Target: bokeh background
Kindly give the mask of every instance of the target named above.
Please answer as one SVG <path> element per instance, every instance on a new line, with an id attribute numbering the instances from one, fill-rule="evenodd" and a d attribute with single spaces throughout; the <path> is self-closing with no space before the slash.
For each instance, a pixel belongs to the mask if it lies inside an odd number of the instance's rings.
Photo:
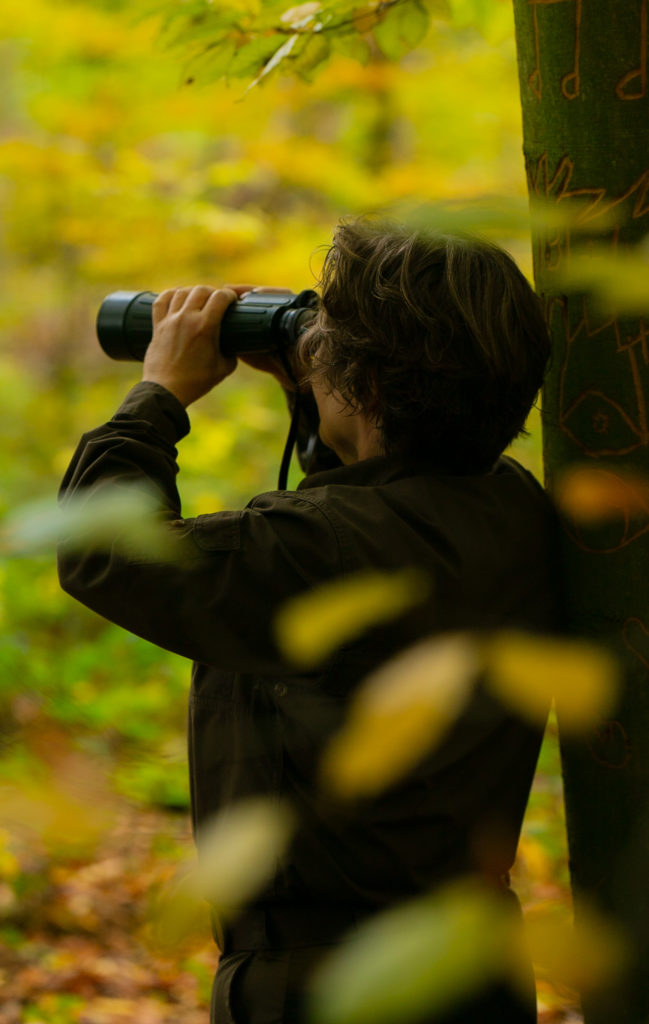
<path id="1" fill-rule="evenodd" d="M 504 197 L 526 202 L 513 26 L 509 2 L 453 2 L 453 18 L 433 17 L 424 43 L 395 63 L 375 51 L 365 65 L 339 54 L 310 81 L 278 76 L 256 87 L 210 80 L 210 68 L 186 69 L 182 55 L 160 45 L 160 18 L 139 0 L 4 0 L 0 46 L 0 271 L 0 421 L 2 425 L 0 497 L 0 1024 L 108 1024 L 137 1020 L 139 1024 L 204 1021 L 215 957 L 205 916 L 197 919 L 194 940 L 167 947 L 155 928 L 155 905 L 190 856 L 184 714 L 190 665 L 112 627 L 59 592 L 48 528 L 58 484 L 81 433 L 108 419 L 138 375 L 137 365 L 111 363 L 98 348 L 93 325 L 100 300 L 113 289 L 151 290 L 196 283 L 249 282 L 311 288 L 336 221 L 342 216 L 423 203 Z M 240 506 L 255 494 L 274 487 L 287 424 L 284 399 L 274 383 L 244 366 L 191 410 L 192 432 L 182 444 L 180 486 L 186 515 Z M 547 901 L 570 905 L 556 728 L 550 722 L 519 851 L 514 882 L 529 913 Z M 539 973 L 540 1021 L 578 1020 L 575 994 Z M 529 436 L 516 444 L 514 455 L 541 477 L 539 417 L 531 415 Z M 530 247 L 526 232 L 501 230 L 498 237 L 531 277 Z"/>

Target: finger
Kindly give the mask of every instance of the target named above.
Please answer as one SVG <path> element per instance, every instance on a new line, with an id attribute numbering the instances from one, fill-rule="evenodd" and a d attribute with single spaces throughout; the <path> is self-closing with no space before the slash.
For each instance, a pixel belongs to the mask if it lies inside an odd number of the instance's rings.
<path id="1" fill-rule="evenodd" d="M 182 308 L 186 299 L 190 292 L 190 288 L 179 288 L 174 290 L 168 309 L 170 313 L 176 312 Z"/>
<path id="2" fill-rule="evenodd" d="M 266 294 L 293 294 L 291 289 L 284 287 L 263 286 L 259 286 L 251 289 L 257 293 Z"/>
<path id="3" fill-rule="evenodd" d="M 256 287 L 252 284 L 234 284 L 226 283 L 223 287 L 227 289 L 231 290 L 235 292 L 239 298 L 243 295 L 251 291 L 255 291 Z"/>
<path id="4" fill-rule="evenodd" d="M 202 310 L 215 289 L 209 286 L 199 285 L 192 288 L 185 302 L 185 307 L 194 310 Z"/>
<path id="5" fill-rule="evenodd" d="M 209 323 L 214 326 L 220 325 L 223 316 L 230 305 L 239 298 L 235 290 L 231 288 L 222 288 L 212 292 L 203 308 L 203 313 L 207 318 Z"/>
<path id="6" fill-rule="evenodd" d="M 174 293 L 174 289 L 167 289 L 159 294 L 154 301 L 152 308 L 153 321 L 156 323 L 165 317 L 169 309 L 169 306 Z"/>

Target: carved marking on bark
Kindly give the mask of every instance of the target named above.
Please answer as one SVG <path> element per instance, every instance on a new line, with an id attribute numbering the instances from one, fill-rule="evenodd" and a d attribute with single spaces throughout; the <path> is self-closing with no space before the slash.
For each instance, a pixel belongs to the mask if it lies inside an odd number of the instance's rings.
<path id="1" fill-rule="evenodd" d="M 646 366 L 646 331 L 644 325 L 643 321 L 639 335 L 626 349 L 627 352 L 634 385 L 634 391 L 638 405 L 639 430 L 645 444 L 649 443 L 649 436 L 647 420 L 647 412 L 643 386 L 638 366 L 638 362 L 634 345 L 639 343 L 644 354 L 645 364 Z M 627 341 L 631 340 L 627 336 Z"/>
<path id="2" fill-rule="evenodd" d="M 567 155 L 562 157 L 551 176 L 549 166 L 549 156 L 546 151 L 536 160 L 536 166 L 528 165 L 529 188 L 532 194 L 546 200 L 554 199 L 557 204 L 566 199 L 587 197 L 592 199 L 591 203 L 582 210 L 575 219 L 576 224 L 587 221 L 600 214 L 599 206 L 606 195 L 606 187 L 584 187 L 576 189 L 569 189 L 575 170 L 575 162 Z M 649 170 L 645 175 L 648 179 L 645 189 L 645 198 L 649 185 Z"/>
<path id="3" fill-rule="evenodd" d="M 649 671 L 649 630 L 643 621 L 636 617 L 631 617 L 626 620 L 623 629 L 623 636 L 624 642 L 628 650 L 636 656 L 645 668 Z"/>
<path id="4" fill-rule="evenodd" d="M 591 754 L 594 760 L 603 767 L 615 769 L 622 769 L 627 766 L 633 755 L 631 744 L 627 733 L 623 725 L 618 721 L 611 720 L 603 723 L 595 732 L 589 745 Z"/>
<path id="5" fill-rule="evenodd" d="M 640 176 L 622 195 L 605 201 L 607 191 L 605 187 L 593 187 L 569 188 L 575 172 L 575 163 L 569 155 L 562 156 L 551 177 L 549 166 L 549 156 L 546 151 L 536 161 L 536 166 L 528 161 L 528 180 L 530 193 L 546 200 L 553 200 L 558 204 L 566 199 L 581 198 L 589 198 L 593 200 L 575 217 L 575 225 L 588 223 L 597 218 L 605 216 L 635 195 L 634 204 L 630 214 L 631 219 L 637 219 L 649 213 L 649 169 L 643 172 Z"/>
<path id="6" fill-rule="evenodd" d="M 647 91 L 647 53 L 648 31 L 648 0 L 641 0 L 640 11 L 640 65 L 627 73 L 618 83 L 616 87 L 616 94 L 621 101 L 631 101 L 645 98 Z"/>
<path id="7" fill-rule="evenodd" d="M 568 100 L 572 100 L 576 98 L 580 95 L 581 84 L 580 71 L 581 37 L 582 0 L 575 0 L 575 46 L 573 71 L 564 76 L 561 81 L 561 89 L 563 94 Z"/>
<path id="8" fill-rule="evenodd" d="M 649 444 L 649 374 L 649 324 L 640 319 L 636 330 L 623 336 L 620 321 L 616 316 L 600 317 L 590 308 L 588 296 L 573 296 L 545 295 L 546 316 L 555 336 L 564 338 L 558 380 L 556 426 L 588 457 L 612 457 L 626 455 Z M 576 164 L 567 154 L 551 170 L 548 153 L 534 161 L 528 161 L 529 194 L 557 204 L 575 198 L 587 200 L 571 222 L 535 237 L 537 273 L 555 269 L 570 257 L 574 234 L 581 224 L 594 222 L 618 207 L 623 208 L 627 219 L 637 219 L 649 213 L 649 171 L 645 171 L 622 195 L 608 198 L 605 188 L 571 188 Z M 614 553 L 649 532 L 649 504 L 629 492 L 629 508 L 620 508 L 620 517 L 595 535 L 574 523 L 567 529 L 574 543 L 586 552 Z M 627 377 L 626 384 L 615 392 L 607 384 L 606 366 L 612 366 L 615 356 L 626 360 L 610 377 L 620 383 Z M 609 232 L 609 243 L 613 256 L 620 243 L 621 228 L 617 227 Z M 593 340 L 598 347 L 593 372 L 588 372 Z M 616 492 L 622 493 L 626 484 L 616 479 Z"/>
<path id="9" fill-rule="evenodd" d="M 600 390 L 593 388 L 589 388 L 581 393 L 561 415 L 560 425 L 563 432 L 579 446 L 585 454 L 592 457 L 617 456 L 630 453 L 648 442 L 647 438 L 643 437 L 620 403 L 612 399 Z M 582 415 L 590 410 L 589 419 L 593 430 L 603 438 L 597 445 L 582 440 L 569 425 L 570 418 L 576 418 L 575 414 L 579 411 Z M 618 415 L 613 417 L 613 421 L 619 417 L 628 428 L 629 432 L 637 436 L 639 440 L 621 445 L 613 443 L 606 445 L 612 424 L 611 419 L 613 412 Z"/>
<path id="10" fill-rule="evenodd" d="M 566 344 L 560 375 L 559 427 L 587 456 L 595 457 L 624 455 L 649 444 L 649 431 L 644 390 L 634 345 L 643 346 L 645 331 L 633 340 L 633 344 L 622 344 L 618 319 L 613 319 L 594 326 L 590 323 L 585 298 L 581 298 L 583 314 L 575 328 L 571 331 L 565 318 Z M 615 343 L 615 354 L 623 354 L 628 361 L 628 389 L 635 398 L 635 416 L 618 401 L 597 386 L 590 386 L 567 399 L 567 389 L 573 347 L 576 342 L 587 343 L 605 331 L 612 331 L 610 342 Z M 589 421 L 593 436 L 584 438 L 578 428 Z"/>
<path id="11" fill-rule="evenodd" d="M 546 297 L 546 315 L 550 323 L 558 312 L 562 324 L 565 341 L 562 364 L 559 376 L 559 426 L 588 456 L 618 455 L 627 453 L 644 444 L 649 444 L 649 430 L 647 423 L 644 393 L 633 346 L 642 346 L 647 332 L 643 330 L 638 337 L 622 342 L 619 323 L 616 317 L 610 317 L 598 323 L 592 321 L 585 296 L 581 298 L 581 314 L 577 323 L 571 327 L 569 303 L 566 296 Z M 629 361 L 631 378 L 637 404 L 638 418 L 634 421 L 620 403 L 597 387 L 590 386 L 567 398 L 567 379 L 573 347 L 576 342 L 589 341 L 597 336 L 611 331 L 616 353 L 624 353 Z M 588 412 L 591 427 L 598 443 L 584 441 L 572 425 Z M 609 428 L 614 425 L 626 431 L 629 440 L 622 444 L 613 445 L 609 443 Z"/>
<path id="12" fill-rule="evenodd" d="M 542 99 L 543 85 L 541 69 L 540 36 L 538 18 L 538 7 L 549 6 L 559 3 L 575 3 L 575 36 L 573 69 L 561 78 L 561 91 L 566 99 L 573 100 L 580 95 L 581 86 L 580 67 L 581 46 L 582 0 L 527 0 L 528 5 L 532 7 L 532 17 L 534 37 L 535 66 L 528 79 L 528 83 L 538 100 Z"/>

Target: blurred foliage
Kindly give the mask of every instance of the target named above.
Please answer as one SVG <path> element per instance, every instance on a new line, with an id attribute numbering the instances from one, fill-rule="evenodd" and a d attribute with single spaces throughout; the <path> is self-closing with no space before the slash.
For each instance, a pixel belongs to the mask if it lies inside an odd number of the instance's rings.
<path id="1" fill-rule="evenodd" d="M 154 946 L 171 953 L 186 946 L 191 948 L 204 941 L 199 924 L 205 913 L 205 900 L 209 902 L 218 915 L 219 926 L 232 918 L 268 881 L 294 833 L 296 824 L 294 812 L 285 802 L 266 797 L 251 797 L 223 810 L 212 819 L 200 836 L 200 857 L 180 866 L 176 873 L 175 884 L 163 893 L 152 917 L 151 939 Z"/>
<path id="2" fill-rule="evenodd" d="M 315 1024 L 406 1024 L 447 1012 L 496 983 L 508 982 L 512 990 L 525 992 L 527 951 L 529 947 L 539 971 L 548 974 L 572 991 L 597 991 L 612 977 L 621 975 L 631 953 L 620 932 L 590 909 L 581 907 L 578 926 L 573 923 L 571 911 L 566 905 L 547 904 L 542 910 L 529 914 L 524 929 L 506 901 L 483 882 L 459 880 L 384 912 L 359 928 L 319 966 L 312 983 L 312 1018 Z"/>
<path id="3" fill-rule="evenodd" d="M 5 451 L 0 511 L 27 529 L 24 503 L 52 498 L 79 434 L 111 415 L 138 369 L 109 363 L 94 339 L 93 316 L 103 295 L 119 287 L 156 289 L 190 281 L 246 280 L 303 287 L 318 270 L 317 246 L 327 242 L 338 216 L 407 200 L 476 199 L 489 192 L 525 196 L 517 105 L 511 87 L 515 72 L 511 25 L 486 41 L 470 27 L 479 4 L 453 3 L 455 24 L 430 8 L 431 30 L 425 44 L 399 64 L 374 55 L 364 67 L 345 55 L 336 57 L 310 85 L 280 77 L 241 100 L 241 91 L 179 87 L 176 62 L 159 46 L 160 23 L 145 4 L 35 1 L 27 5 L 11 0 L 3 11 L 0 189 L 6 214 L 0 248 L 5 298 L 0 315 L 0 417 Z M 21 731 L 51 717 L 121 763 L 118 778 L 130 795 L 179 802 L 184 765 L 166 741 L 183 734 L 186 669 L 182 662 L 110 627 L 59 593 L 50 554 L 5 561 L 0 570 L 3 617 L 1 689 L 4 713 Z M 283 395 L 261 375 L 244 367 L 192 410 L 192 432 L 182 445 L 180 484 L 187 514 L 238 506 L 275 483 L 286 420 Z M 539 471 L 539 435 L 521 445 L 522 459 Z M 528 245 L 518 232 L 516 253 L 529 268 Z"/>
<path id="4" fill-rule="evenodd" d="M 337 648 L 361 635 L 371 626 L 393 619 L 422 601 L 429 593 L 430 583 L 426 574 L 410 568 L 399 572 L 388 573 L 374 572 L 358 573 L 328 583 L 313 589 L 306 594 L 287 602 L 279 611 L 276 620 L 277 643 L 286 657 L 295 663 L 310 668 L 320 665 Z"/>
<path id="5" fill-rule="evenodd" d="M 555 699 L 560 726 L 565 735 L 586 734 L 614 711 L 622 689 L 621 667 L 615 657 L 602 645 L 580 640 L 540 637 L 512 631 L 502 631 L 492 636 L 485 644 L 483 655 L 487 675 L 485 684 L 504 704 L 532 723 L 541 724 L 545 722 L 551 700 Z"/>
<path id="6" fill-rule="evenodd" d="M 163 7 L 163 37 L 171 48 L 189 53 L 187 72 L 192 82 L 196 74 L 202 78 L 230 80 L 234 78 L 251 79 L 249 89 L 267 79 L 270 75 L 293 74 L 307 81 L 328 61 L 338 55 L 350 57 L 365 65 L 374 57 L 398 61 L 423 41 L 436 15 L 453 25 L 470 25 L 482 30 L 493 41 L 506 34 L 510 24 L 505 0 L 492 0 L 492 9 L 487 13 L 481 0 L 351 0 L 323 0 L 286 7 L 285 0 L 265 0 L 264 4 L 232 1 L 215 5 L 208 0 L 193 0 L 180 7 L 166 3 Z"/>
<path id="7" fill-rule="evenodd" d="M 548 280 L 556 291 L 586 293 L 591 298 L 594 310 L 600 315 L 637 317 L 646 316 L 649 312 L 649 300 L 646 283 L 649 270 L 649 239 L 646 235 L 640 244 L 612 249 L 610 245 L 600 244 L 574 248 L 564 268 L 552 270 Z"/>
<path id="8" fill-rule="evenodd" d="M 88 498 L 73 496 L 60 503 L 51 498 L 20 506 L 6 516 L 0 535 L 0 554 L 28 555 L 43 551 L 51 553 L 58 543 L 72 549 L 102 549 L 113 544 L 124 556 L 163 561 L 182 560 L 183 554 L 182 544 L 174 542 L 159 512 L 159 503 L 153 488 L 135 484 L 130 486 L 108 486 L 99 494 Z"/>
<path id="9" fill-rule="evenodd" d="M 611 520 L 631 521 L 647 512 L 649 505 L 649 481 L 645 474 L 620 469 L 616 464 L 600 464 L 596 467 L 581 465 L 571 466 L 561 473 L 557 482 L 556 499 L 559 507 L 564 515 L 575 523 L 599 523 Z"/>
<path id="10" fill-rule="evenodd" d="M 323 758 L 322 771 L 324 782 L 338 794 L 347 798 L 377 793 L 403 777 L 427 752 L 438 745 L 466 705 L 479 669 L 479 662 L 472 638 L 462 635 L 450 635 L 423 641 L 382 665 L 364 681 L 355 694 L 343 727 L 333 738 Z"/>
<path id="11" fill-rule="evenodd" d="M 516 938 L 511 914 L 507 905 L 494 891 L 483 884 L 461 881 L 442 887 L 434 893 L 389 910 L 360 928 L 320 966 L 313 982 L 313 1019 L 318 1024 L 408 1024 L 449 1011 L 455 1004 L 471 997 L 504 973 L 514 972 L 516 965 Z"/>
<path id="12" fill-rule="evenodd" d="M 138 375 L 138 367 L 111 364 L 94 338 L 94 317 L 103 295 L 118 288 L 159 290 L 179 283 L 245 281 L 301 288 L 312 285 L 336 220 L 343 215 L 380 210 L 419 217 L 431 226 L 481 229 L 506 245 L 529 275 L 531 268 L 510 0 L 401 0 L 397 3 L 219 3 L 220 30 L 233 35 L 242 12 L 252 20 L 231 48 L 228 66 L 210 45 L 217 5 L 195 0 L 181 5 L 139 0 L 5 0 L 0 45 L 0 198 L 3 208 L 0 259 L 4 288 L 0 320 L 0 427 L 4 442 L 0 502 L 5 558 L 0 564 L 0 906 L 2 1024 L 137 1021 L 159 1023 L 203 1020 L 214 955 L 188 949 L 180 971 L 149 949 L 148 903 L 171 883 L 190 846 L 186 828 L 150 808 L 187 809 L 185 706 L 189 665 L 104 622 L 59 592 L 51 548 L 58 529 L 48 510 L 79 435 L 108 418 Z M 262 375 L 243 367 L 191 411 L 192 432 L 182 443 L 180 485 L 186 515 L 240 506 L 255 494 L 274 487 L 286 426 L 285 397 Z M 567 869 L 555 724 L 544 747 L 521 846 L 517 883 L 529 904 L 544 896 L 567 900 Z M 516 444 L 516 457 L 540 476 L 539 412 L 533 411 L 530 436 Z M 321 47 L 312 29 L 323 16 L 347 17 L 350 28 Z M 541 1002 L 558 1019 L 565 1002 L 548 981 Z M 235 82 L 231 88 L 206 84 L 225 75 Z M 204 34 L 192 19 L 208 12 Z M 261 45 L 256 17 L 268 20 Z"/>
<path id="13" fill-rule="evenodd" d="M 541 727 L 545 725 L 554 697 L 563 735 L 585 735 L 613 711 L 621 690 L 620 666 L 608 651 L 595 643 L 535 636 L 517 631 L 499 631 L 485 639 L 469 634 L 453 634 L 430 638 L 397 655 L 364 680 L 355 693 L 345 723 L 326 749 L 322 767 L 324 781 L 339 795 L 347 798 L 376 793 L 402 779 L 407 771 L 438 746 L 467 705 L 479 680 L 486 691 L 526 720 Z M 374 594 L 376 623 L 383 620 L 390 607 L 378 586 Z M 313 605 L 311 594 L 305 605 Z"/>

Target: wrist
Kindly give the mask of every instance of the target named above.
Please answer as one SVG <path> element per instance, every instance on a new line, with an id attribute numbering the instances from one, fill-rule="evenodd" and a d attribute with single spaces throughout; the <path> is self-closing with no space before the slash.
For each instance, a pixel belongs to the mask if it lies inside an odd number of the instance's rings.
<path id="1" fill-rule="evenodd" d="M 168 377 L 162 374 L 143 373 L 142 378 L 142 383 L 148 383 L 155 384 L 163 388 L 173 396 L 185 409 L 194 401 L 201 396 L 181 382 L 174 378 Z"/>

